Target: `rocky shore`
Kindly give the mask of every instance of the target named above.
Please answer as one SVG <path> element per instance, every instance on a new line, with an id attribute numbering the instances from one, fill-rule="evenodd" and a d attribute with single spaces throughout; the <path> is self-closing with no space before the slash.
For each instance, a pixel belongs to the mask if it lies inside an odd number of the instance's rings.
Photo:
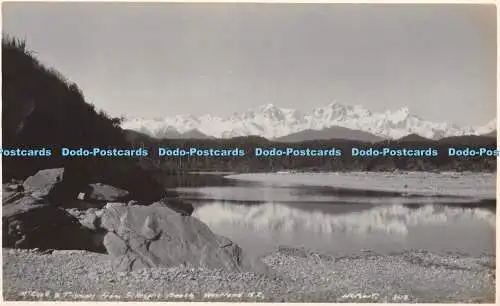
<path id="1" fill-rule="evenodd" d="M 251 256 L 232 241 L 211 231 L 209 227 L 191 215 L 193 209 L 191 205 L 178 200 L 161 199 L 151 204 L 141 204 L 126 191 L 109 185 L 91 182 L 69 194 L 64 183 L 64 169 L 43 170 L 21 182 L 4 184 L 2 196 L 3 203 L 3 295 L 5 300 L 26 300 L 143 301 L 148 300 L 171 301 L 253 301 L 288 302 L 494 302 L 495 280 L 495 258 L 486 255 L 477 257 L 455 254 L 436 254 L 416 250 L 393 254 L 378 254 L 363 252 L 345 257 L 336 257 L 288 247 L 280 247 L 275 251 L 258 258 Z"/>
<path id="2" fill-rule="evenodd" d="M 124 272 L 117 272 L 110 263 L 109 255 L 80 251 L 51 251 L 3 249 L 4 299 L 9 300 L 114 301 L 232 301 L 309 302 L 459 302 L 494 303 L 495 280 L 494 271 L 494 258 L 490 256 L 468 257 L 461 255 L 439 255 L 421 251 L 415 251 L 386 255 L 366 253 L 340 258 L 308 252 L 304 250 L 283 247 L 261 258 L 274 272 L 267 275 L 244 272 L 228 271 L 224 269 L 210 269 L 181 265 L 168 268 L 155 268 Z"/>
<path id="3" fill-rule="evenodd" d="M 221 268 L 230 271 L 252 271 L 258 273 L 267 273 L 267 266 L 260 261 L 246 255 L 240 247 L 227 238 L 213 233 L 208 226 L 191 216 L 193 209 L 192 205 L 181 201 L 162 198 L 151 204 L 141 203 L 129 197 L 128 191 L 101 183 L 91 183 L 71 189 L 73 193 L 68 193 L 64 178 L 65 169 L 61 168 L 42 170 L 18 184 L 4 184 L 2 196 L 3 246 L 18 249 L 63 250 L 81 250 L 109 254 L 115 270 L 127 272 L 144 268 L 169 267 L 184 264 L 213 269 Z"/>

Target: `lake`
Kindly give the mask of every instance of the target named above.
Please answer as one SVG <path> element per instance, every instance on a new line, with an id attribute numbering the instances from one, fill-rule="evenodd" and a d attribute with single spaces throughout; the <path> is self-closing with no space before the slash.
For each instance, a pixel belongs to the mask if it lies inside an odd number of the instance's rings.
<path id="1" fill-rule="evenodd" d="M 299 247 L 335 255 L 346 255 L 364 251 L 373 251 L 379 253 L 397 252 L 412 249 L 422 249 L 434 252 L 456 252 L 469 255 L 494 254 L 495 248 L 496 174 L 410 172 L 406 173 L 352 173 L 266 173 L 233 175 L 226 173 L 213 174 L 201 173 L 178 177 L 167 186 L 181 198 L 190 202 L 196 207 L 193 215 L 205 223 L 215 232 L 233 240 L 248 252 L 263 254 L 273 250 L 280 245 Z"/>

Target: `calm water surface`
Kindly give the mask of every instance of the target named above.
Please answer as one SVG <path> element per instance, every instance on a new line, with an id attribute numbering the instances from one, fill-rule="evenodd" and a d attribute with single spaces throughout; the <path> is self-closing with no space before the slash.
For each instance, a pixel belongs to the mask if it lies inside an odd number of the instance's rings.
<path id="1" fill-rule="evenodd" d="M 194 215 L 209 226 L 214 232 L 226 236 L 250 252 L 260 254 L 273 250 L 279 245 L 297 246 L 338 255 L 355 253 L 366 249 L 381 253 L 413 249 L 423 249 L 434 252 L 458 252 L 471 255 L 494 254 L 495 228 L 495 199 L 474 199 L 450 195 L 432 196 L 407 195 L 396 192 L 371 191 L 358 189 L 354 190 L 324 186 L 301 185 L 285 178 L 276 182 L 235 180 L 226 178 L 222 175 L 197 174 L 167 181 L 166 186 L 177 193 L 179 197 L 190 201 L 195 207 Z"/>

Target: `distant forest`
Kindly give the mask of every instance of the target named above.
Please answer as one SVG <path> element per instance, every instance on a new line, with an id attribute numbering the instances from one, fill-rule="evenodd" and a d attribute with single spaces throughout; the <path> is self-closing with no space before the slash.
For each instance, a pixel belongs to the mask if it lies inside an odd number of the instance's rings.
<path id="1" fill-rule="evenodd" d="M 481 171 L 492 172 L 496 171 L 496 157 L 449 157 L 447 151 L 449 147 L 464 148 L 479 148 L 483 147 L 496 149 L 496 138 L 485 136 L 463 136 L 446 138 L 436 141 L 418 137 L 410 136 L 399 140 L 370 143 L 338 139 L 309 141 L 288 143 L 274 142 L 261 137 L 250 136 L 227 139 L 155 139 L 134 131 L 127 131 L 127 140 L 135 147 L 154 148 L 158 147 L 181 148 L 188 148 L 192 147 L 203 148 L 225 149 L 238 148 L 244 149 L 246 153 L 244 157 L 160 157 L 153 155 L 145 159 L 151 168 L 172 173 L 190 171 L 217 171 L 258 172 L 288 170 L 317 171 L 391 171 L 395 170 L 420 171 Z M 256 157 L 253 153 L 254 147 L 266 147 L 307 149 L 305 148 L 324 149 L 338 148 L 344 152 L 341 157 Z M 381 148 L 388 147 L 396 149 L 411 148 L 430 148 L 437 149 L 440 154 L 436 157 L 352 157 L 350 151 L 352 147 L 365 148 Z"/>

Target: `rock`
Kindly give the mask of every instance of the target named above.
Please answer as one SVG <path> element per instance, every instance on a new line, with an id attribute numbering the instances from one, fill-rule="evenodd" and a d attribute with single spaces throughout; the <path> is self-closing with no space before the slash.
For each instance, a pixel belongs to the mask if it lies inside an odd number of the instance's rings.
<path id="1" fill-rule="evenodd" d="M 126 190 L 130 193 L 130 199 L 134 199 L 138 201 L 143 205 L 148 205 L 165 197 L 166 193 L 164 186 L 157 181 L 151 173 L 151 169 L 143 169 L 140 162 L 136 164 L 129 163 L 126 165 L 123 163 L 118 163 L 113 161 L 113 166 L 108 169 L 101 171 L 103 172 L 99 181 L 98 182 L 111 185 Z"/>
<path id="2" fill-rule="evenodd" d="M 120 237 L 115 234 L 111 232 L 106 235 L 105 235 L 103 243 L 107 250 L 109 254 L 113 256 L 118 257 L 126 253 L 128 248 L 125 242 Z"/>
<path id="3" fill-rule="evenodd" d="M 127 204 L 126 203 L 118 202 L 109 202 L 111 203 L 107 203 L 103 208 L 104 209 L 108 209 L 110 208 L 123 206 L 127 206 Z"/>
<path id="4" fill-rule="evenodd" d="M 37 207 L 49 205 L 45 200 L 34 197 L 27 195 L 19 194 L 21 197 L 15 200 L 8 204 L 3 206 L 2 211 L 2 217 L 7 218 L 18 215 L 31 210 Z"/>
<path id="5" fill-rule="evenodd" d="M 81 224 L 86 227 L 92 230 L 96 230 L 98 229 L 100 220 L 98 216 L 94 213 L 86 213 L 83 218 L 79 219 Z"/>
<path id="6" fill-rule="evenodd" d="M 124 200 L 129 197 L 129 192 L 125 190 L 108 185 L 100 183 L 90 184 L 91 192 L 87 195 L 87 200 L 111 202 L 120 201 Z"/>
<path id="7" fill-rule="evenodd" d="M 100 219 L 102 213 L 101 211 L 94 208 L 90 208 L 86 210 L 79 210 L 75 208 L 69 208 L 71 209 L 66 209 L 67 212 L 73 216 L 77 218 L 81 225 L 91 230 L 95 231 L 99 229 Z"/>
<path id="8" fill-rule="evenodd" d="M 151 206 L 158 207 L 167 207 L 183 215 L 189 216 L 193 213 L 194 209 L 193 205 L 189 203 L 179 199 L 168 198 L 170 199 L 162 199 L 161 201 L 151 204 Z"/>
<path id="9" fill-rule="evenodd" d="M 138 269 L 163 266 L 167 267 L 180 265 L 199 266 L 211 269 L 224 269 L 230 271 L 251 271 L 261 273 L 267 273 L 267 266 L 258 260 L 246 257 L 241 248 L 228 239 L 215 234 L 203 223 L 194 217 L 184 216 L 167 207 L 159 205 L 141 206 L 111 205 L 108 204 L 102 213 L 100 226 L 107 231 L 104 241 L 104 245 L 109 253 L 115 258 L 115 264 L 120 271 L 130 271 Z"/>
<path id="10" fill-rule="evenodd" d="M 16 201 L 17 201 L 25 196 L 25 194 L 21 192 L 19 192 L 3 190 L 2 195 L 2 206 L 10 204 Z"/>
<path id="11" fill-rule="evenodd" d="M 90 231 L 81 226 L 77 219 L 61 208 L 56 207 L 48 203 L 45 199 L 30 196 L 26 196 L 10 204 L 3 206 L 2 224 L 3 226 L 3 243 L 4 247 L 24 248 L 57 249 L 80 249 L 93 251 L 102 250 L 102 238 L 99 246 L 99 239 Z"/>
<path id="12" fill-rule="evenodd" d="M 77 218 L 80 218 L 83 213 L 83 212 L 75 208 L 69 208 L 65 209 L 66 211 L 67 212 L 71 215 Z"/>
<path id="13" fill-rule="evenodd" d="M 64 168 L 56 168 L 52 169 L 46 169 L 38 171 L 35 175 L 29 177 L 24 181 L 23 186 L 25 191 L 31 193 L 35 196 L 39 198 L 46 198 L 56 187 L 62 181 L 64 172 Z"/>
<path id="14" fill-rule="evenodd" d="M 4 188 L 8 191 L 23 192 L 24 190 L 24 188 L 22 184 L 10 184 L 8 185 Z"/>
<path id="15" fill-rule="evenodd" d="M 278 252 L 288 256 L 300 257 L 307 258 L 308 254 L 306 249 L 303 247 L 292 247 L 288 246 L 280 245 L 277 250 Z"/>

